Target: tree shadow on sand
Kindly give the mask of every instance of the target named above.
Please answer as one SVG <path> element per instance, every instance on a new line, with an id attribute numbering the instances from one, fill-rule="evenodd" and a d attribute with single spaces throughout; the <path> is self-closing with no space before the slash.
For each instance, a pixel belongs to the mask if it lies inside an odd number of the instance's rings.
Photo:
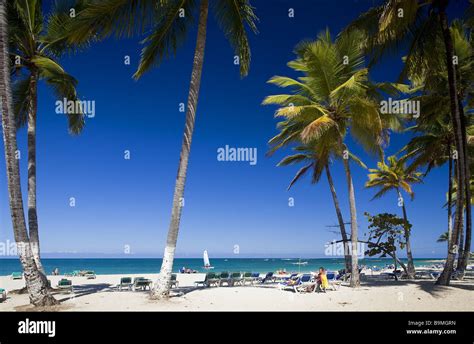
<path id="1" fill-rule="evenodd" d="M 474 291 L 474 284 L 472 280 L 452 280 L 450 286 L 443 286 L 435 284 L 436 280 L 427 279 L 407 280 L 399 280 L 397 281 L 393 280 L 371 279 L 367 279 L 366 281 L 362 282 L 361 287 L 391 287 L 396 286 L 415 285 L 419 289 L 427 293 L 436 298 L 443 297 L 450 291 L 454 289 L 461 289 L 465 290 Z"/>
<path id="2" fill-rule="evenodd" d="M 101 283 L 99 284 L 94 284 L 78 285 L 73 287 L 73 293 L 66 294 L 58 290 L 53 294 L 61 303 L 77 298 L 85 296 L 104 291 L 112 291 L 112 284 Z M 61 296 L 67 296 L 64 298 L 59 299 L 60 295 Z"/>
<path id="3" fill-rule="evenodd" d="M 172 290 L 172 297 L 176 297 L 183 296 L 190 293 L 214 289 L 227 288 L 235 289 L 236 288 L 240 289 L 243 288 L 257 288 L 270 289 L 274 289 L 278 286 L 275 284 L 258 284 L 256 285 L 249 285 L 241 286 L 243 285 L 230 286 L 224 285 L 226 286 L 214 287 L 216 286 L 209 287 L 197 286 L 199 287 L 194 286 L 190 286 L 174 288 Z"/>

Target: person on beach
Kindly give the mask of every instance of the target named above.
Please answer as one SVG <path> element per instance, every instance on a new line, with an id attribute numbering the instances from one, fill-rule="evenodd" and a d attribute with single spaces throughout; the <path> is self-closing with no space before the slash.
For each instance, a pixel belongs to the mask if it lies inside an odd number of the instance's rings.
<path id="1" fill-rule="evenodd" d="M 316 292 L 325 292 L 325 291 L 329 284 L 328 283 L 327 277 L 326 275 L 326 271 L 324 267 L 320 267 L 316 278 L 316 284 L 313 284 L 308 286 L 306 291 L 309 292 L 313 292 L 316 287 Z"/>
<path id="2" fill-rule="evenodd" d="M 319 272 L 317 278 L 317 291 L 320 292 L 325 292 L 326 288 L 328 288 L 329 284 L 327 279 L 326 270 L 323 268 L 325 267 L 320 267 Z"/>

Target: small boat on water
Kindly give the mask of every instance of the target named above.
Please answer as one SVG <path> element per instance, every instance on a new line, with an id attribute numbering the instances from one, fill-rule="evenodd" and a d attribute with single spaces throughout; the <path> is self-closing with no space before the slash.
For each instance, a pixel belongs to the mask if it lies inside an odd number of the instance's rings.
<path id="1" fill-rule="evenodd" d="M 215 267 L 211 266 L 208 254 L 208 251 L 206 250 L 204 250 L 203 255 L 204 265 L 204 269 L 215 269 L 213 268 Z"/>
<path id="2" fill-rule="evenodd" d="M 294 265 L 306 265 L 309 263 L 306 261 L 302 261 L 304 262 L 298 261 L 300 262 L 291 263 Z"/>

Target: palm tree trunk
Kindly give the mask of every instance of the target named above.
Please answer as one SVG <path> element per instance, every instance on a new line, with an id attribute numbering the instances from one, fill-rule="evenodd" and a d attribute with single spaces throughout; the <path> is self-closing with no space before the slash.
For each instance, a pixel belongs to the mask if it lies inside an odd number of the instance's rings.
<path id="1" fill-rule="evenodd" d="M 453 57 L 454 53 L 453 44 L 446 13 L 447 0 L 440 0 L 437 4 L 440 21 L 445 45 L 446 55 L 446 63 L 448 74 L 448 84 L 450 97 L 451 113 L 451 117 L 454 130 L 455 145 L 458 153 L 457 165 L 458 165 L 457 181 L 458 189 L 456 200 L 456 212 L 452 238 L 450 247 L 444 269 L 436 283 L 442 285 L 449 285 L 454 265 L 456 251 L 454 246 L 459 241 L 459 234 L 462 229 L 462 225 L 461 215 L 463 211 L 465 193 L 464 188 L 466 180 L 465 172 L 466 170 L 465 165 L 467 162 L 465 151 L 462 143 L 463 137 L 457 90 L 455 67 L 453 63 Z"/>
<path id="2" fill-rule="evenodd" d="M 453 171 L 453 164 L 451 148 L 451 144 L 449 142 L 448 153 L 449 154 L 448 161 L 448 179 L 449 177 L 448 186 L 448 252 L 449 250 L 452 234 L 452 189 L 453 183 L 452 185 Z"/>
<path id="3" fill-rule="evenodd" d="M 34 261 L 26 226 L 21 189 L 19 163 L 15 156 L 17 150 L 16 133 L 16 123 L 12 109 L 10 81 L 10 67 L 8 49 L 8 27 L 6 13 L 6 0 L 0 0 L 0 95 L 2 111 L 2 117 L 3 135 L 6 164 L 10 208 L 15 239 L 17 246 L 19 256 L 22 266 L 29 295 L 30 302 L 36 306 L 44 306 L 56 304 L 58 302 L 49 293 L 45 277 L 38 269 Z"/>
<path id="4" fill-rule="evenodd" d="M 337 216 L 342 239 L 343 240 L 344 252 L 346 272 L 351 271 L 351 257 L 349 248 L 349 244 L 345 227 L 345 225 L 340 207 L 338 199 L 333 180 L 330 171 L 328 164 L 325 167 L 328 181 L 330 188 Z"/>
<path id="5" fill-rule="evenodd" d="M 410 237 L 410 229 L 408 225 L 408 221 L 406 208 L 404 200 L 398 188 L 397 187 L 397 191 L 399 199 L 400 200 L 402 200 L 402 209 L 404 221 L 404 233 L 406 249 L 407 257 L 407 273 L 408 279 L 414 279 L 415 275 L 415 270 L 413 258 L 412 253 Z"/>
<path id="6" fill-rule="evenodd" d="M 461 266 L 464 263 L 462 263 L 464 255 L 463 253 L 464 245 L 464 226 L 461 231 L 459 233 L 458 254 L 457 269 L 455 270 L 459 270 Z M 464 210 L 461 215 L 462 220 L 460 221 L 464 222 Z"/>
<path id="7" fill-rule="evenodd" d="M 202 0 L 200 6 L 200 12 L 196 45 L 194 59 L 187 105 L 185 130 L 181 150 L 179 166 L 177 176 L 174 193 L 172 213 L 162 265 L 156 287 L 154 288 L 152 297 L 157 299 L 169 296 L 171 276 L 178 234 L 182 208 L 182 203 L 187 170 L 195 121 L 196 110 L 197 106 L 203 65 L 206 40 L 208 9 L 208 0 Z"/>
<path id="8" fill-rule="evenodd" d="M 356 208 L 354 187 L 350 169 L 349 160 L 343 158 L 343 162 L 348 186 L 349 202 L 350 206 L 351 226 L 351 272 L 350 287 L 360 287 L 360 280 L 358 262 L 358 230 Z M 347 147 L 342 143 L 342 139 L 340 137 L 341 143 L 340 141 L 341 150 L 347 150 Z"/>
<path id="9" fill-rule="evenodd" d="M 36 129 L 37 107 L 37 87 L 38 75 L 37 71 L 33 71 L 31 76 L 30 89 L 30 105 L 28 115 L 28 128 L 27 132 L 28 152 L 28 225 L 30 242 L 34 260 L 39 270 L 44 274 L 45 274 L 40 257 L 40 250 L 36 199 Z"/>
<path id="10" fill-rule="evenodd" d="M 469 261 L 471 247 L 472 233 L 472 220 L 471 197 L 471 192 L 470 185 L 471 173 L 469 164 L 467 143 L 466 126 L 465 122 L 466 120 L 462 103 L 461 99 L 459 99 L 459 108 L 461 119 L 461 125 L 463 137 L 463 141 L 462 141 L 465 153 L 466 151 L 465 175 L 466 184 L 465 182 L 466 200 L 465 212 L 466 220 L 466 225 L 465 240 L 464 247 L 459 247 L 463 249 L 461 258 L 458 262 L 458 268 L 461 279 L 464 275 L 464 272 L 466 268 Z"/>

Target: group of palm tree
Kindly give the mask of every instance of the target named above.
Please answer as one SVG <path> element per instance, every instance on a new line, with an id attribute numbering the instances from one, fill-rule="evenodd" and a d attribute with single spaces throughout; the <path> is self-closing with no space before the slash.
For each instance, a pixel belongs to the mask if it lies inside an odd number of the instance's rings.
<path id="1" fill-rule="evenodd" d="M 197 107 L 204 57 L 209 6 L 213 11 L 216 19 L 239 59 L 241 76 L 248 74 L 251 57 L 247 31 L 257 32 L 256 25 L 257 18 L 248 0 L 199 0 L 119 0 L 97 1 L 93 0 L 59 1 L 45 20 L 41 0 L 0 0 L 1 49 L 2 67 L 0 94 L 2 101 L 2 121 L 11 212 L 15 237 L 31 303 L 37 306 L 48 306 L 58 303 L 50 293 L 45 275 L 40 260 L 38 226 L 36 210 L 36 165 L 35 144 L 37 88 L 38 81 L 43 80 L 54 90 L 60 99 L 76 100 L 76 80 L 65 72 L 56 60 L 63 52 L 79 50 L 114 34 L 117 38 L 149 33 L 142 41 L 143 47 L 138 68 L 134 75 L 136 80 L 153 67 L 159 66 L 164 59 L 174 54 L 198 16 L 197 37 L 186 112 L 186 121 L 174 194 L 171 219 L 163 261 L 158 282 L 152 293 L 155 298 L 165 297 L 169 294 L 171 275 L 181 215 L 181 207 Z M 28 226 L 26 225 L 19 178 L 20 174 L 18 160 L 14 158 L 17 151 L 16 129 L 26 123 L 28 128 Z M 82 113 L 69 113 L 69 129 L 75 135 L 84 128 L 84 117 Z"/>
<path id="2" fill-rule="evenodd" d="M 471 114 L 473 107 L 474 53 L 473 24 L 474 4 L 472 0 L 466 12 L 466 21 L 454 20 L 449 26 L 446 11 L 449 1 L 388 0 L 364 13 L 347 27 L 333 40 L 328 30 L 319 35 L 315 41 L 304 41 L 295 48 L 296 59 L 287 64 L 293 71 L 302 75 L 296 79 L 279 76 L 272 77 L 268 82 L 281 87 L 291 89 L 292 93 L 268 96 L 262 103 L 279 105 L 275 116 L 282 119 L 277 126 L 279 133 L 269 141 L 271 154 L 290 145 L 296 153 L 286 157 L 278 165 L 305 163 L 291 182 L 290 187 L 305 174 L 311 173 L 312 183 L 317 183 L 325 169 L 345 249 L 346 270 L 351 272 L 351 287 L 359 284 L 357 252 L 358 235 L 354 186 L 350 169 L 350 161 L 367 168 L 349 149 L 346 139 L 349 133 L 355 142 L 380 159 L 376 169 L 370 169 L 365 187 L 379 189 L 373 198 L 379 198 L 391 190 L 395 191 L 404 222 L 404 236 L 407 259 L 407 278 L 414 278 L 415 270 L 410 239 L 411 225 L 408 221 L 406 203 L 402 195 L 402 190 L 413 198 L 412 184 L 418 183 L 434 168 L 449 163 L 447 199 L 449 242 L 445 268 L 436 283 L 448 285 L 453 274 L 455 257 L 457 256 L 457 275 L 462 278 L 469 259 L 471 243 L 471 193 L 472 185 L 470 152 L 473 148 Z M 391 51 L 403 55 L 403 66 L 397 83 L 372 83 L 368 77 L 372 67 Z M 332 164 L 342 160 L 347 178 L 351 231 L 349 239 L 333 180 L 330 172 Z M 406 98 L 421 105 L 420 117 L 409 113 L 399 114 L 388 114 L 380 110 L 380 100 L 388 95 Z M 409 143 L 400 150 L 401 157 L 392 156 L 385 158 L 384 150 L 389 144 L 390 135 L 397 132 L 412 132 L 413 136 Z M 427 168 L 423 174 L 420 168 Z"/>
<path id="3" fill-rule="evenodd" d="M 316 183 L 325 171 L 329 183 L 345 249 L 346 269 L 351 272 L 350 286 L 356 287 L 360 284 L 358 272 L 358 228 L 355 190 L 351 170 L 352 161 L 364 169 L 364 164 L 350 149 L 348 141 L 350 136 L 369 153 L 381 159 L 377 170 L 370 170 L 367 187 L 380 187 L 375 198 L 395 189 L 402 208 L 406 227 L 405 236 L 409 271 L 411 278 L 414 272 L 406 207 L 401 194 L 402 190 L 413 196 L 410 184 L 420 181 L 421 176 L 417 169 L 426 165 L 430 169 L 449 162 L 448 216 L 450 224 L 453 208 L 455 220 L 450 232 L 447 265 L 438 282 L 448 284 L 461 235 L 465 232 L 462 258 L 470 248 L 471 235 L 470 176 L 468 153 L 469 112 L 472 105 L 472 71 L 473 45 L 470 36 L 471 18 L 465 23 L 453 22 L 449 28 L 446 9 L 449 0 L 417 1 L 387 0 L 383 5 L 370 9 L 334 39 L 327 29 L 314 41 L 301 42 L 295 49 L 297 58 L 287 65 L 304 76 L 297 79 L 279 76 L 272 78 L 269 83 L 294 90 L 289 94 L 268 96 L 263 104 L 278 104 L 277 116 L 283 119 L 278 126 L 280 132 L 270 142 L 272 152 L 291 145 L 297 153 L 282 160 L 281 165 L 305 162 L 289 186 L 309 172 Z M 31 303 L 37 306 L 52 305 L 58 303 L 50 293 L 40 259 L 39 230 L 36 207 L 36 128 L 38 83 L 43 81 L 61 98 L 77 100 L 77 81 L 60 66 L 60 59 L 65 52 L 75 53 L 113 35 L 117 38 L 139 36 L 143 47 L 138 68 L 133 77 L 137 79 L 175 53 L 194 24 L 198 26 L 187 105 L 185 126 L 173 199 L 171 219 L 159 279 L 152 293 L 155 299 L 169 296 L 171 275 L 180 224 L 186 176 L 196 115 L 204 58 L 208 17 L 210 8 L 238 58 L 241 76 L 248 75 L 251 56 L 247 32 L 257 32 L 257 18 L 249 0 L 60 0 L 45 16 L 41 0 L 0 0 L 0 95 L 2 110 L 2 122 L 12 223 Z M 402 40 L 409 43 L 399 83 L 374 83 L 369 79 L 370 68 Z M 398 114 L 380 113 L 380 102 L 388 95 L 396 97 L 406 94 L 422 103 L 422 116 L 416 120 Z M 28 141 L 28 220 L 25 219 L 17 154 L 16 130 L 23 125 L 27 125 Z M 335 161 L 343 161 L 349 197 L 350 234 L 346 230 L 331 171 Z M 402 158 L 391 157 L 385 162 L 384 149 L 389 143 L 391 133 L 409 129 L 417 134 L 404 149 Z M 80 113 L 67 113 L 70 133 L 79 134 L 84 128 L 84 114 Z M 465 266 L 467 259 L 461 258 L 457 266 Z M 460 58 L 453 64 L 455 54 Z"/>

